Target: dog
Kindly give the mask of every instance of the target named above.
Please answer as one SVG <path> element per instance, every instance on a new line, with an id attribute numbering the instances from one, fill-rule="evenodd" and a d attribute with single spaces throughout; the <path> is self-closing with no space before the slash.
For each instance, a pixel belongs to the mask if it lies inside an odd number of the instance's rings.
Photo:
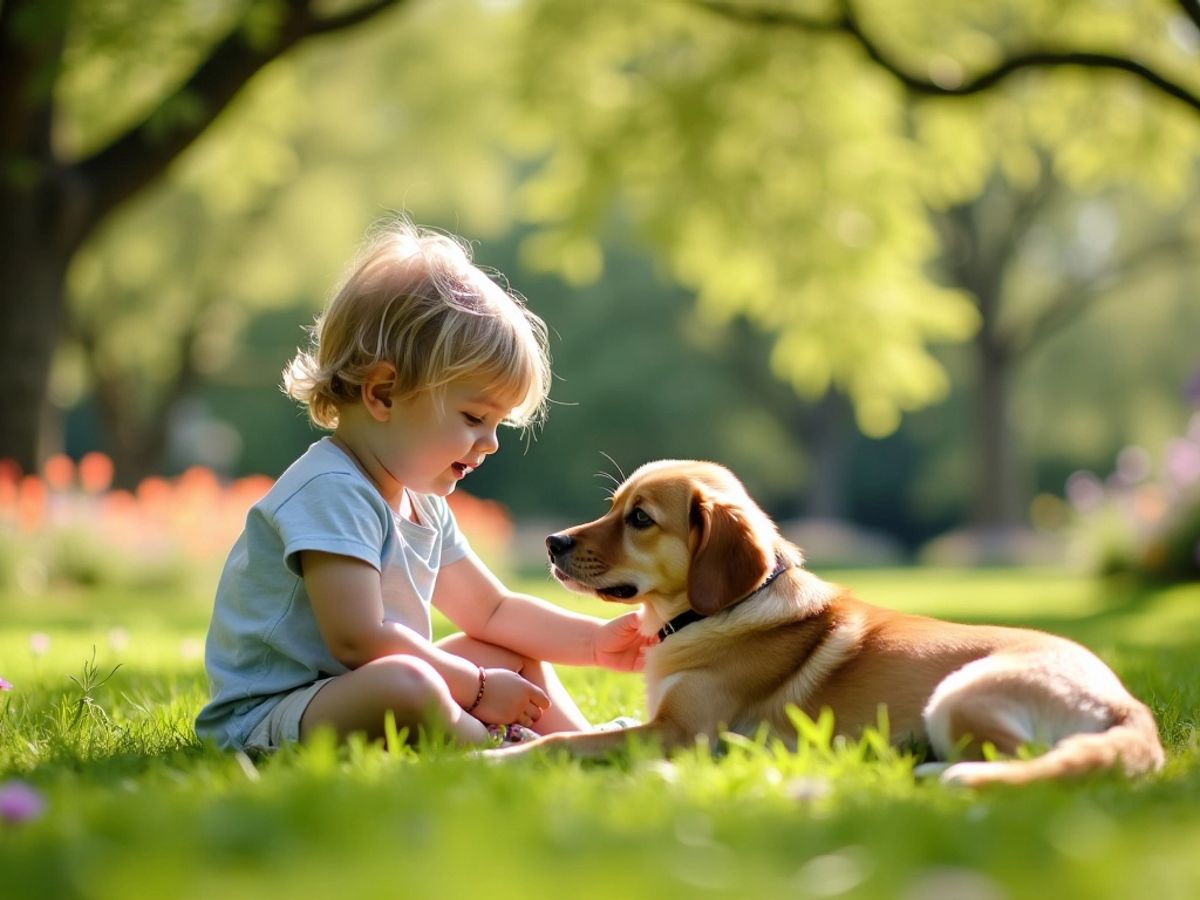
<path id="1" fill-rule="evenodd" d="M 664 460 L 644 464 L 616 489 L 609 512 L 597 519 L 546 538 L 552 575 L 567 588 L 614 602 L 643 605 L 644 630 L 661 638 L 645 658 L 647 723 L 629 729 L 552 734 L 491 753 L 507 757 L 554 749 L 578 758 L 604 757 L 623 749 L 632 734 L 667 751 L 730 732 L 754 736 L 765 723 L 772 734 L 794 748 L 797 734 L 786 712 L 793 705 L 814 719 L 825 706 L 833 710 L 836 733 L 852 737 L 878 722 L 879 704 L 885 704 L 893 742 L 927 748 L 943 781 L 972 786 L 1054 779 L 1119 767 L 1132 776 L 1161 768 L 1164 756 L 1153 715 L 1099 658 L 1071 640 L 1030 629 L 956 624 L 875 607 L 804 569 L 801 550 L 785 540 L 730 470 L 709 462 Z M 1050 747 L 1043 755 L 1025 759 L 1014 756 L 1030 744 Z M 1008 758 L 984 759 L 987 744 Z"/>

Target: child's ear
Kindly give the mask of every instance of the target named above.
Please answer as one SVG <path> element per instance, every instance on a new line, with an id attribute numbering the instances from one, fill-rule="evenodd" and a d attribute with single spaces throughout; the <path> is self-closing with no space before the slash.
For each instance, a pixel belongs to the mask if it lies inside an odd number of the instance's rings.
<path id="1" fill-rule="evenodd" d="M 379 362 L 369 371 L 361 389 L 361 396 L 364 406 L 370 415 L 378 421 L 386 421 L 390 415 L 392 404 L 392 395 L 396 389 L 397 373 L 395 368 L 391 363 Z"/>

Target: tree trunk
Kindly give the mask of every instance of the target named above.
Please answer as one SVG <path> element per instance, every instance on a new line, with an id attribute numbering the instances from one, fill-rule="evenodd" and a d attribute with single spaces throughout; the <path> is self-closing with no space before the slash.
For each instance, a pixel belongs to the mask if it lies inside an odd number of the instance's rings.
<path id="1" fill-rule="evenodd" d="M 975 500 L 974 523 L 986 529 L 998 528 L 1019 524 L 1022 520 L 1022 489 L 1016 447 L 1010 424 L 1009 405 L 1009 383 L 1011 368 L 1003 350 L 993 338 L 994 321 L 985 320 L 977 339 L 978 379 L 974 414 L 976 441 Z"/>
<path id="2" fill-rule="evenodd" d="M 14 459 L 26 473 L 35 471 L 41 461 L 38 456 L 46 411 L 51 364 L 63 327 L 65 277 L 70 251 L 48 237 L 58 231 L 55 193 L 51 186 L 23 191 L 8 185 L 0 187 L 0 357 L 4 362 L 5 378 L 0 379 L 0 459 Z"/>
<path id="3" fill-rule="evenodd" d="M 976 374 L 971 410 L 974 439 L 974 460 L 972 525 L 983 530 L 996 530 L 1023 523 L 1027 490 L 1022 473 L 1019 446 L 1011 423 L 1010 386 L 1018 358 L 1012 340 L 1001 330 L 1000 317 L 1006 276 L 1021 238 L 1049 198 L 1051 184 L 1042 180 L 1028 192 L 1015 192 L 996 181 L 977 199 L 948 210 L 939 221 L 948 268 L 957 284 L 975 297 L 981 325 L 974 339 Z"/>
<path id="4" fill-rule="evenodd" d="M 852 447 L 857 433 L 854 428 L 850 403 L 845 394 L 830 389 L 811 414 L 797 415 L 792 418 L 793 428 L 802 443 L 807 443 L 810 449 L 810 470 L 806 492 L 805 515 L 812 517 L 844 520 L 849 514 L 849 474 Z"/>

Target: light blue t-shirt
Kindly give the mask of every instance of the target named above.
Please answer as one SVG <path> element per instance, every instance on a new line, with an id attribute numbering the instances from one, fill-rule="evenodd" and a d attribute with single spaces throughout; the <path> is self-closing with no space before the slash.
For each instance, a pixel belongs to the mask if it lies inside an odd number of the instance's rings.
<path id="1" fill-rule="evenodd" d="M 409 493 L 419 522 L 399 517 L 350 458 L 327 437 L 312 445 L 248 512 L 245 528 L 228 557 L 218 586 L 204 653 L 212 698 L 196 718 L 196 734 L 229 748 L 241 748 L 251 731 L 287 693 L 325 677 L 349 671 L 329 652 L 319 632 L 301 574 L 300 551 L 317 550 L 361 559 L 380 570 L 386 618 L 409 627 L 427 639 L 431 637 L 430 603 L 438 569 L 468 555 L 469 547 L 443 497 Z"/>

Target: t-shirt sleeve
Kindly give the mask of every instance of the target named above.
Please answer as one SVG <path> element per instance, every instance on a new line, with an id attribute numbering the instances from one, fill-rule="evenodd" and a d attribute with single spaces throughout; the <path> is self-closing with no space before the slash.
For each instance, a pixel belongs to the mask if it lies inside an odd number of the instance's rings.
<path id="1" fill-rule="evenodd" d="M 289 569 L 301 577 L 300 551 L 315 550 L 360 559 L 378 569 L 382 569 L 383 552 L 388 533 L 385 505 L 369 486 L 353 476 L 341 473 L 325 473 L 310 479 L 277 508 L 274 519 L 282 542 L 285 561 Z"/>
<path id="2" fill-rule="evenodd" d="M 439 534 L 441 545 L 440 567 L 444 567 L 463 558 L 470 552 L 470 546 L 466 537 L 459 528 L 453 513 L 444 497 L 432 496 L 433 505 L 435 512 L 436 524 Z"/>

